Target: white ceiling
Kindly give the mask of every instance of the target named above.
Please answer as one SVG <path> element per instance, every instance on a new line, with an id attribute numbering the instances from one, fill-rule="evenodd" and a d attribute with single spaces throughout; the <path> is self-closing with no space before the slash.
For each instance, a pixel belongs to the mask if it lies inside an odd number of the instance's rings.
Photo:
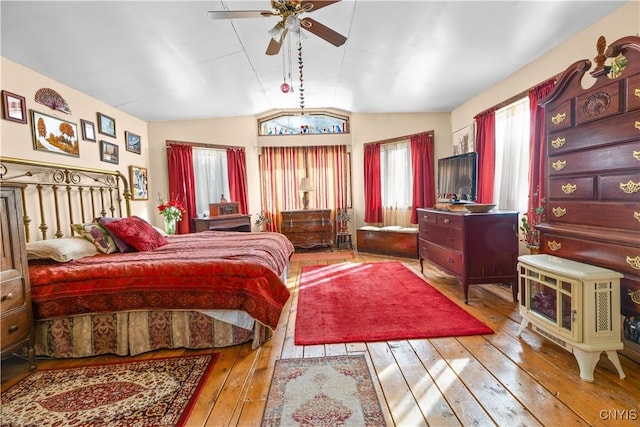
<path id="1" fill-rule="evenodd" d="M 270 1 L 67 1 L 4 1 L 0 3 L 1 25 L 1 52 L 3 56 L 146 121 L 174 120 L 258 114 L 275 109 L 298 109 L 299 105 L 297 50 L 293 45 L 293 93 L 284 94 L 279 90 L 283 79 L 283 55 L 269 56 L 264 54 L 269 38 L 268 32 L 278 20 L 274 17 L 227 20 L 212 20 L 207 17 L 208 10 L 270 10 Z M 303 43 L 305 109 L 334 108 L 354 112 L 448 112 L 493 85 L 621 6 L 625 1 L 534 1 L 518 2 L 496 1 L 398 1 L 345 0 L 306 15 L 349 38 L 342 47 L 334 47 L 311 33 Z"/>

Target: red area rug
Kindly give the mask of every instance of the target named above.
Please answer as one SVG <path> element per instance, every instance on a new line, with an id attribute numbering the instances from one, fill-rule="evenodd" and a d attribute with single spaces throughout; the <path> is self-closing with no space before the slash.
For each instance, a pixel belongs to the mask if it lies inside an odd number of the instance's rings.
<path id="1" fill-rule="evenodd" d="M 262 427 L 293 426 L 380 426 L 386 425 L 364 355 L 350 356 L 339 356 L 296 359 L 277 359 L 262 422 Z"/>
<path id="2" fill-rule="evenodd" d="M 300 345 L 394 340 L 404 339 L 491 334 L 493 330 L 475 318 L 398 261 L 374 263 L 354 263 L 320 266 L 303 266 L 298 299 L 295 332 L 295 344 Z"/>
<path id="3" fill-rule="evenodd" d="M 48 370 L 38 370 L 1 395 L 2 425 L 21 426 L 141 426 L 179 426 L 184 424 L 202 386 L 202 380 L 207 376 L 219 354 L 209 355 L 170 358 Z"/>

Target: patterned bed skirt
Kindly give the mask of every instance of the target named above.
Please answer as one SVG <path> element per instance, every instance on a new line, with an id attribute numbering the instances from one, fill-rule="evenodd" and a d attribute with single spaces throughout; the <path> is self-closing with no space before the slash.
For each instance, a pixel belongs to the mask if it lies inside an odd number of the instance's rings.
<path id="1" fill-rule="evenodd" d="M 255 321 L 253 330 L 246 329 L 218 320 L 196 311 L 137 311 L 87 315 L 36 321 L 36 330 L 35 347 L 37 355 L 58 358 L 86 357 L 104 354 L 133 355 L 164 348 L 184 348 L 197 349 L 232 346 L 254 340 L 252 345 L 255 349 L 272 336 L 272 331 Z"/>

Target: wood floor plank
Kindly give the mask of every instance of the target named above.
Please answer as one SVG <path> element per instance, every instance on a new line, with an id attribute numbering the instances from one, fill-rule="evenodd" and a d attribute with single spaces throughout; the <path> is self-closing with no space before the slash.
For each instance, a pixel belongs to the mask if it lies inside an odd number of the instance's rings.
<path id="1" fill-rule="evenodd" d="M 374 367 L 380 382 L 384 396 L 395 424 L 399 426 L 408 426 L 419 427 L 428 425 L 404 378 L 387 343 L 368 343 L 367 347 Z"/>

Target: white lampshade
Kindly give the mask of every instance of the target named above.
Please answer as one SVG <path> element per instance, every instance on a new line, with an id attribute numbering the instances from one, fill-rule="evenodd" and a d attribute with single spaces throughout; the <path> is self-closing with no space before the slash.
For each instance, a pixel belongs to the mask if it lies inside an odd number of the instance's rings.
<path id="1" fill-rule="evenodd" d="M 298 191 L 303 192 L 314 191 L 312 186 L 311 185 L 309 178 L 302 178 L 299 185 Z"/>

